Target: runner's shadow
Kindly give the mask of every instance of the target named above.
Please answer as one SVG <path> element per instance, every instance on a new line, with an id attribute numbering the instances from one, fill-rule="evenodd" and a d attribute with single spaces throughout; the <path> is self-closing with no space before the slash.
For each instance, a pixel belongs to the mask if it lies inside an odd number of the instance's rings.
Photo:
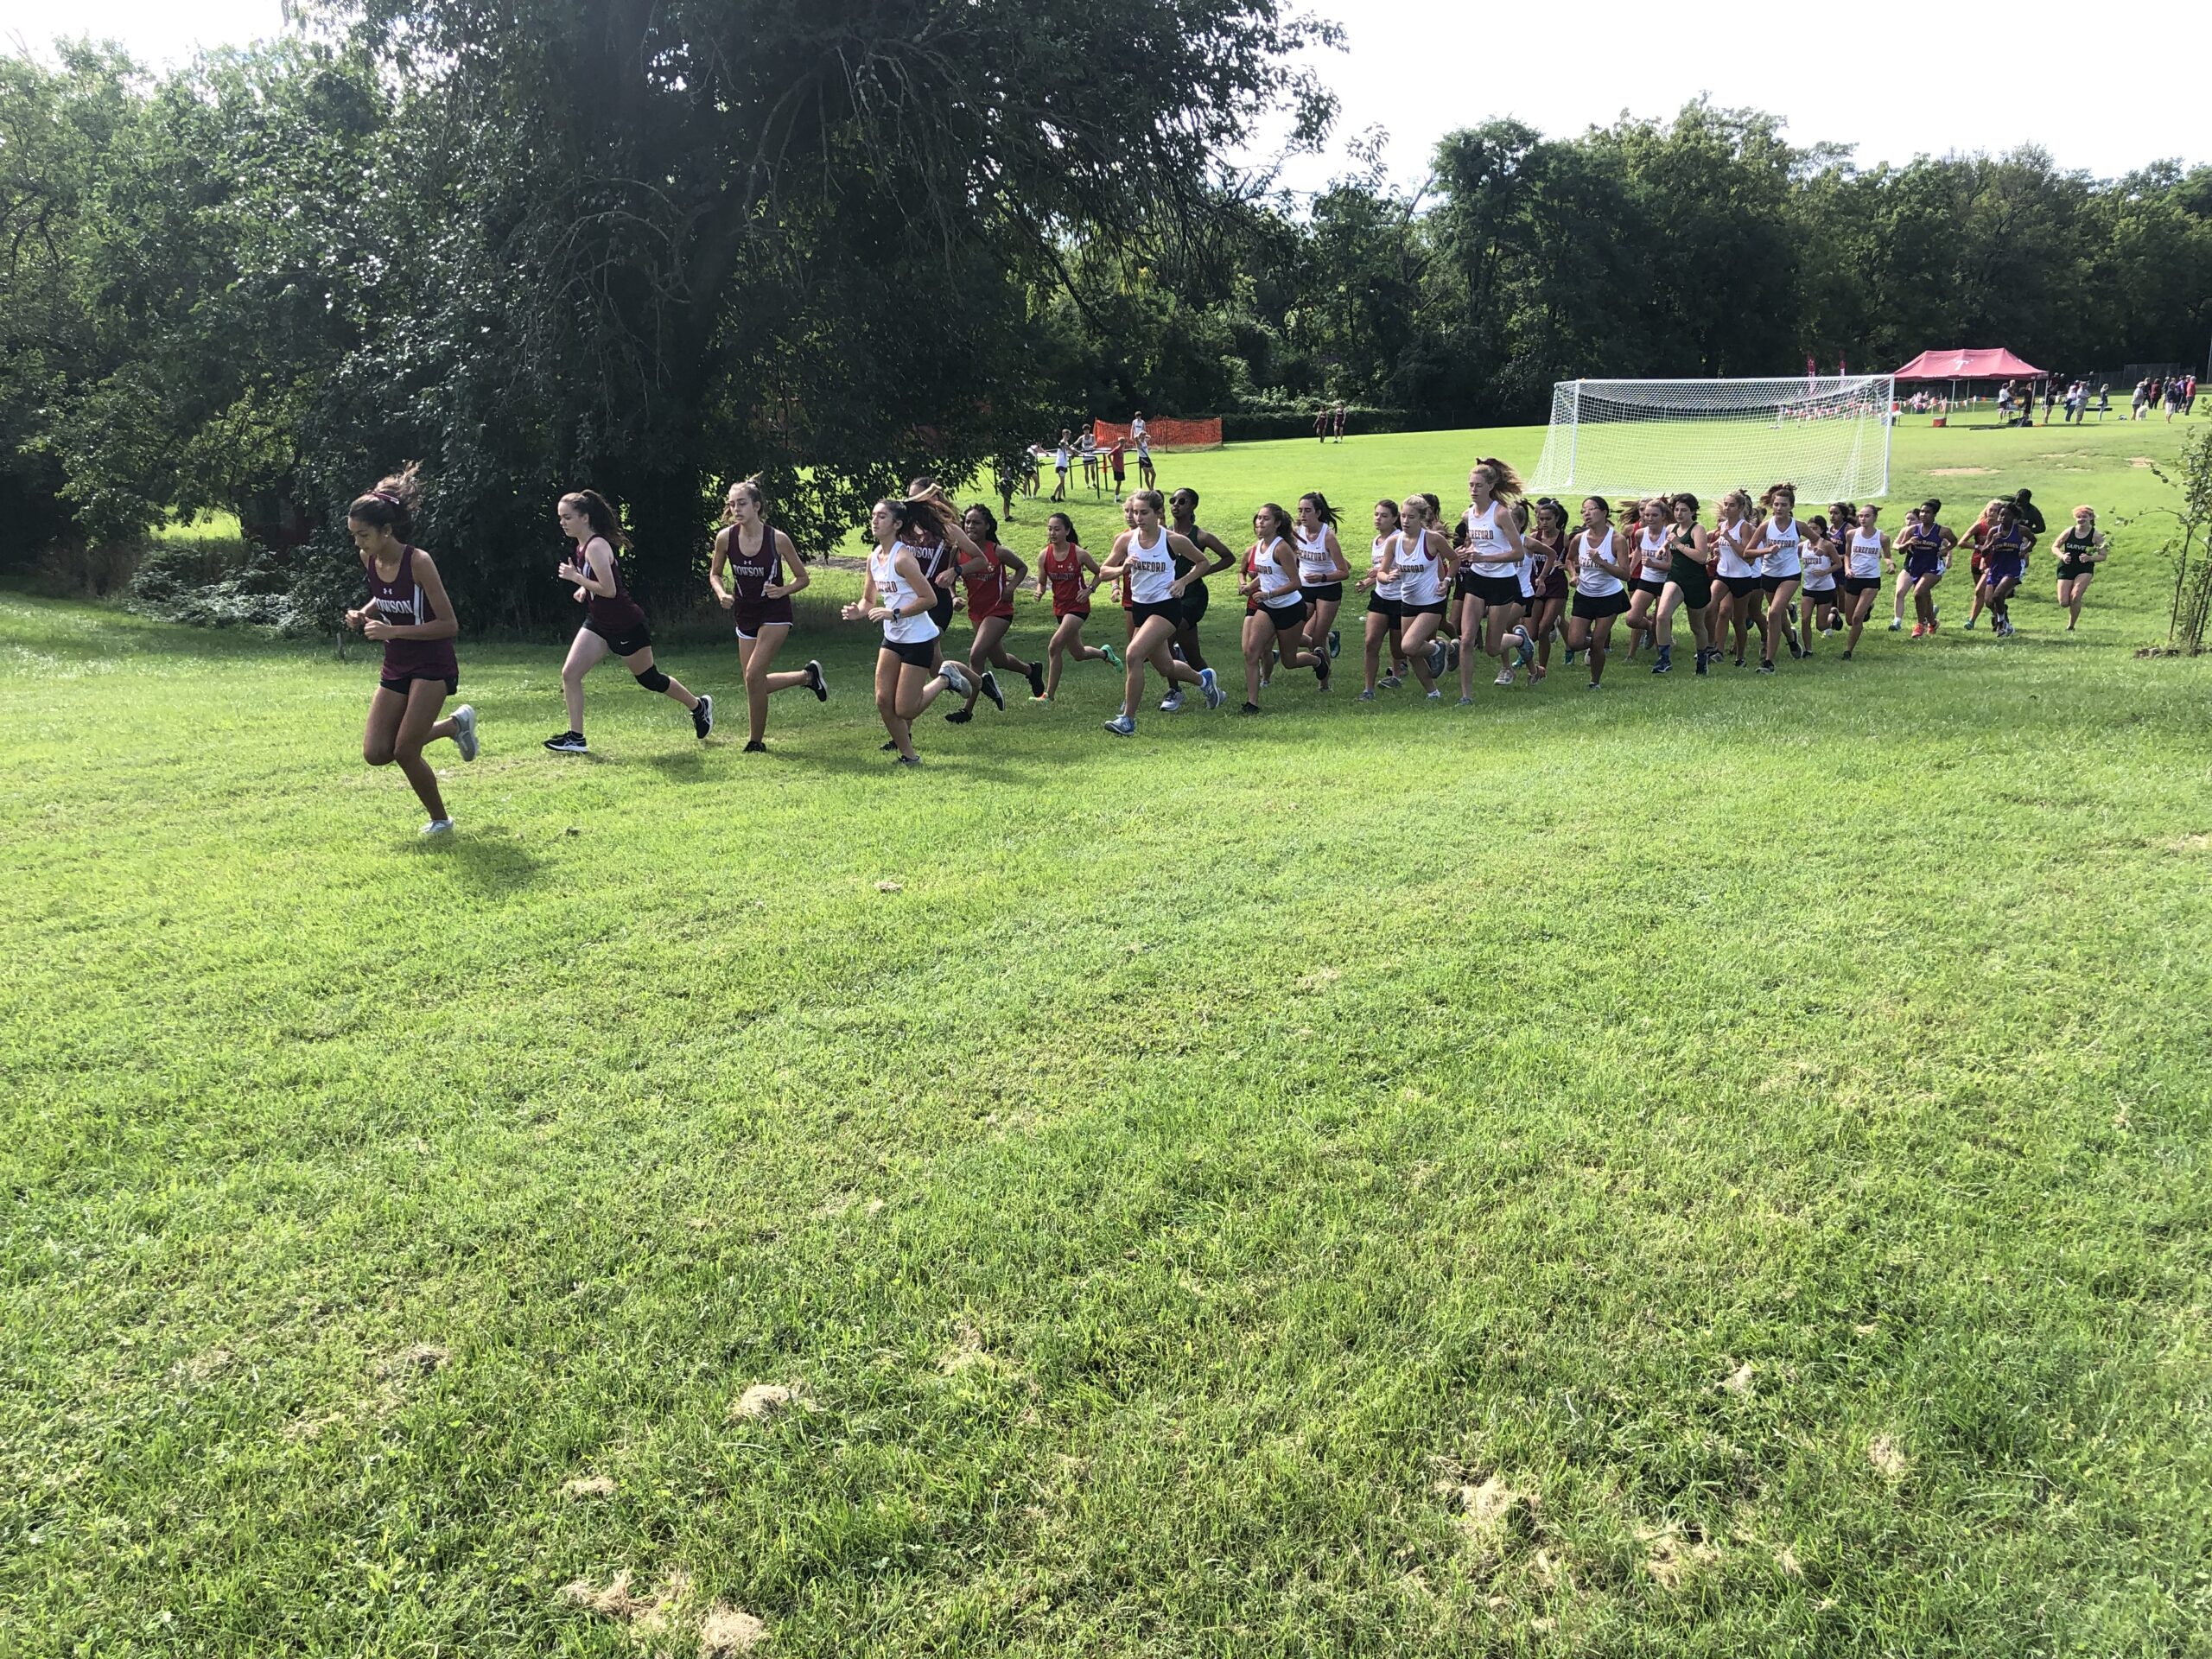
<path id="1" fill-rule="evenodd" d="M 518 892 L 535 885 L 541 874 L 541 861 L 519 840 L 512 828 L 499 823 L 459 830 L 452 836 L 418 842 L 412 850 L 416 856 L 439 861 L 472 887 L 486 893 Z"/>

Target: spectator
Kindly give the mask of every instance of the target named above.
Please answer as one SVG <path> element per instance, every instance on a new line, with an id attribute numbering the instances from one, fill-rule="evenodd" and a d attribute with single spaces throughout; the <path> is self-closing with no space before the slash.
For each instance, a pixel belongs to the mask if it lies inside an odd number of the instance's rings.
<path id="1" fill-rule="evenodd" d="M 2177 413 L 2181 412 L 2183 399 L 2183 382 L 2177 378 L 2168 379 L 2164 391 L 2165 421 L 2170 425 Z"/>
<path id="2" fill-rule="evenodd" d="M 2059 396 L 2058 387 L 2055 378 L 2046 378 L 2044 389 L 2044 425 L 2047 427 L 2050 423 L 2052 414 Z"/>
<path id="3" fill-rule="evenodd" d="M 2133 392 L 2130 416 L 2131 420 L 2139 420 L 2143 418 L 2145 408 L 2148 398 L 2148 378 L 2139 380 Z"/>
<path id="4" fill-rule="evenodd" d="M 2098 401 L 2098 409 L 2101 423 L 2105 416 L 2110 412 L 2111 407 L 2110 387 L 2108 383 L 2101 383 Z"/>

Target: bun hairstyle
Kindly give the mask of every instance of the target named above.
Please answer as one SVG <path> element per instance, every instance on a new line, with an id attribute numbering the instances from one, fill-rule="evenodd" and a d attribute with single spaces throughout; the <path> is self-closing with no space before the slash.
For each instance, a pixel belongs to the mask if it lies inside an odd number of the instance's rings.
<path id="1" fill-rule="evenodd" d="M 1292 534 L 1294 520 L 1278 503 L 1269 502 L 1263 505 L 1255 518 L 1266 518 L 1274 527 L 1268 533 L 1273 539 L 1288 539 Z"/>
<path id="2" fill-rule="evenodd" d="M 388 475 L 350 504 L 347 518 L 388 531 L 403 543 L 412 540 L 415 514 L 419 511 L 423 493 L 418 476 L 421 462 L 410 461 L 399 473 Z"/>
<path id="3" fill-rule="evenodd" d="M 1932 520 L 1940 514 L 1942 504 L 1940 499 L 1931 498 L 1921 504 L 1920 509 L 1925 519 Z"/>
<path id="4" fill-rule="evenodd" d="M 1306 493 L 1299 498 L 1301 504 L 1312 502 L 1318 518 L 1323 525 L 1333 530 L 1338 524 L 1338 513 L 1321 492 Z"/>
<path id="5" fill-rule="evenodd" d="M 1490 473 L 1492 482 L 1491 494 L 1497 497 L 1517 498 L 1525 495 L 1525 486 L 1515 470 L 1503 461 L 1495 457 L 1484 457 L 1478 460 L 1475 466 Z"/>
<path id="6" fill-rule="evenodd" d="M 985 523 L 984 541 L 995 543 L 999 537 L 999 524 L 995 514 L 983 503 L 978 502 L 971 505 L 967 510 L 967 514 L 981 514 Z"/>
<path id="7" fill-rule="evenodd" d="M 766 514 L 766 498 L 760 484 L 760 475 L 756 474 L 732 483 L 726 493 L 743 493 L 752 500 L 757 512 Z M 719 525 L 726 527 L 735 522 L 734 516 L 726 503 L 724 510 L 718 521 Z"/>
<path id="8" fill-rule="evenodd" d="M 1525 497 L 1510 499 L 1509 510 L 1515 522 L 1516 529 L 1523 532 L 1529 529 L 1530 521 L 1530 508 Z"/>
<path id="9" fill-rule="evenodd" d="M 1432 492 L 1420 492 L 1419 496 L 1427 507 L 1427 521 L 1433 526 L 1440 522 L 1443 517 L 1440 499 L 1437 494 Z"/>
<path id="10" fill-rule="evenodd" d="M 1779 499 L 1787 496 L 1794 507 L 1797 492 L 1794 483 L 1785 481 L 1772 485 L 1760 499 L 1759 505 L 1770 511 Z"/>
<path id="11" fill-rule="evenodd" d="M 630 545 L 610 505 L 595 491 L 585 490 L 567 493 L 561 498 L 561 505 L 585 518 L 592 537 L 605 538 L 613 549 L 624 549 Z"/>
<path id="12" fill-rule="evenodd" d="M 1141 488 L 1129 493 L 1125 500 L 1147 502 L 1155 516 L 1164 519 L 1166 516 L 1166 500 L 1160 490 L 1150 488 Z"/>
<path id="13" fill-rule="evenodd" d="M 1740 513 L 1747 513 L 1753 503 L 1748 489 L 1739 486 L 1726 493 L 1722 499 L 1720 505 L 1724 511 L 1733 508 Z"/>

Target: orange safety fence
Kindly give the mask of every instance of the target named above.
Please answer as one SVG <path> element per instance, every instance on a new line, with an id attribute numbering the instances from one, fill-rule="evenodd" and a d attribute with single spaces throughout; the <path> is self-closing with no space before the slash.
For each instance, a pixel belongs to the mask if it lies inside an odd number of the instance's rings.
<path id="1" fill-rule="evenodd" d="M 1217 417 L 1191 420 L 1162 417 L 1146 421 L 1147 435 L 1151 448 L 1156 450 L 1179 450 L 1217 448 L 1224 444 L 1222 421 Z M 1103 449 L 1120 438 L 1134 451 L 1130 425 L 1096 420 L 1092 424 L 1096 442 Z"/>

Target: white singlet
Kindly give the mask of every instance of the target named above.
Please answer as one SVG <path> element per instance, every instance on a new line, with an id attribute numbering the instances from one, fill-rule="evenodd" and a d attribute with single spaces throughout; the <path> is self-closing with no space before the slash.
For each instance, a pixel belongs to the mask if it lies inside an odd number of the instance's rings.
<path id="1" fill-rule="evenodd" d="M 1668 548 L 1671 532 L 1662 525 L 1656 543 L 1652 542 L 1650 531 L 1640 529 L 1637 535 L 1637 546 L 1640 560 L 1639 580 L 1663 584 L 1669 564 Z"/>
<path id="2" fill-rule="evenodd" d="M 1764 555 L 1762 575 L 1777 578 L 1797 577 L 1802 574 L 1801 539 L 1797 522 L 1793 517 L 1785 524 L 1777 526 L 1770 518 L 1764 524 L 1764 531 L 1768 544 Z"/>
<path id="3" fill-rule="evenodd" d="M 1372 588 L 1374 595 L 1386 600 L 1395 601 L 1402 599 L 1405 572 L 1402 569 L 1400 576 L 1395 579 L 1383 577 L 1379 574 L 1385 562 L 1385 552 L 1394 540 L 1401 539 L 1404 532 L 1394 532 L 1389 536 L 1375 537 L 1371 545 L 1370 571 L 1376 574 Z"/>
<path id="4" fill-rule="evenodd" d="M 1430 532 L 1424 529 L 1419 533 L 1400 531 L 1395 561 L 1401 575 L 1396 596 L 1403 606 L 1427 607 L 1440 604 L 1443 600 L 1440 562 L 1432 551 L 1429 542 Z"/>
<path id="5" fill-rule="evenodd" d="M 1497 579 L 1517 576 L 1522 559 L 1509 551 L 1506 538 L 1497 523 L 1503 504 L 1495 499 L 1489 507 L 1478 511 L 1471 505 L 1465 515 L 1467 536 L 1462 556 L 1463 563 L 1477 576 Z"/>
<path id="6" fill-rule="evenodd" d="M 1830 543 L 1823 540 L 1808 543 L 1803 556 L 1803 589 L 1808 592 L 1831 592 L 1835 585 L 1835 571 L 1840 562 Z"/>
<path id="7" fill-rule="evenodd" d="M 1278 537 L 1264 548 L 1255 561 L 1255 571 L 1258 577 L 1261 603 L 1267 607 L 1279 609 L 1287 608 L 1303 602 L 1300 587 L 1294 585 L 1281 592 L 1270 591 L 1279 585 L 1286 573 L 1280 556 L 1287 544 Z"/>
<path id="8" fill-rule="evenodd" d="M 1326 525 L 1310 541 L 1301 530 L 1294 526 L 1293 531 L 1298 551 L 1298 569 L 1301 586 L 1320 587 L 1339 580 L 1335 575 L 1336 562 L 1330 556 L 1326 544 L 1328 532 Z"/>
<path id="9" fill-rule="evenodd" d="M 1169 551 L 1168 531 L 1162 525 L 1157 539 L 1149 548 L 1141 543 L 1141 532 L 1132 530 L 1125 568 L 1130 583 L 1130 596 L 1133 605 L 1154 605 L 1169 602 L 1173 596 L 1171 591 L 1176 575 Z"/>
<path id="10" fill-rule="evenodd" d="M 906 609 L 909 613 L 885 620 L 882 626 L 885 640 L 903 644 L 916 644 L 936 638 L 940 631 L 929 612 L 929 598 L 908 582 L 896 567 L 899 555 L 912 556 L 919 564 L 919 550 L 904 543 L 896 543 L 888 550 L 879 548 L 869 555 L 869 569 L 881 605 L 894 610 Z M 918 611 L 912 609 L 918 601 L 922 607 Z"/>
<path id="11" fill-rule="evenodd" d="M 1722 578 L 1748 579 L 1759 575 L 1758 568 L 1743 555 L 1748 532 L 1745 522 L 1738 520 L 1732 528 L 1725 523 L 1717 526 L 1714 538 L 1718 550 L 1717 575 Z"/>
<path id="12" fill-rule="evenodd" d="M 1576 543 L 1577 559 L 1576 589 L 1583 596 L 1595 598 L 1609 596 L 1624 591 L 1622 581 L 1601 569 L 1597 561 L 1601 558 L 1614 564 L 1620 563 L 1614 550 L 1614 532 L 1609 529 L 1595 550 L 1590 546 L 1586 530 L 1578 536 Z"/>
<path id="13" fill-rule="evenodd" d="M 1878 530 L 1869 538 L 1855 529 L 1852 532 L 1847 559 L 1846 573 L 1849 577 L 1860 580 L 1878 578 L 1881 568 L 1882 535 Z"/>

